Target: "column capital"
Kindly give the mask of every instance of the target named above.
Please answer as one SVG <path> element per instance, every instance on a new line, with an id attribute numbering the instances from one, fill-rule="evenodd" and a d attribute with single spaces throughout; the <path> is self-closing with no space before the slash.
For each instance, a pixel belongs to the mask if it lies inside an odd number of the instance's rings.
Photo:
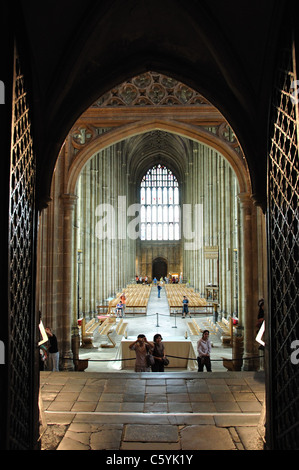
<path id="1" fill-rule="evenodd" d="M 59 197 L 59 198 L 62 202 L 64 210 L 72 210 L 75 208 L 78 198 L 78 196 L 71 194 L 61 194 Z"/>
<path id="2" fill-rule="evenodd" d="M 244 192 L 238 194 L 238 197 L 240 201 L 242 209 L 248 213 L 248 214 L 251 212 L 254 205 L 253 203 L 252 196 L 248 193 Z"/>
<path id="3" fill-rule="evenodd" d="M 240 199 L 241 203 L 246 204 L 250 204 L 248 203 L 252 204 L 252 199 L 250 193 L 244 192 L 238 194 L 238 198 Z"/>

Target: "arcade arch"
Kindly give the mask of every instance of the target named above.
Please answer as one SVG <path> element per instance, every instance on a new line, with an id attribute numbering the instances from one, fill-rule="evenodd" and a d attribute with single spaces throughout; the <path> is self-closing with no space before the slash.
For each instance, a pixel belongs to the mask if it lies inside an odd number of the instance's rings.
<path id="1" fill-rule="evenodd" d="M 52 203 L 41 215 L 40 245 L 43 261 L 40 265 L 39 301 L 48 323 L 56 326 L 63 350 L 64 368 L 72 368 L 71 338 L 76 329 L 77 309 L 76 279 L 78 274 L 77 251 L 80 244 L 77 224 L 84 212 L 86 227 L 90 224 L 90 216 L 94 214 L 99 202 L 107 204 L 116 199 L 119 208 L 119 195 L 126 198 L 125 211 L 135 202 L 138 181 L 150 162 L 156 161 L 170 162 L 185 183 L 200 165 L 199 155 L 206 153 L 206 168 L 210 182 L 213 178 L 213 172 L 217 171 L 222 181 L 222 193 L 218 194 L 219 201 L 228 192 L 224 187 L 233 183 L 235 196 L 234 211 L 238 222 L 227 216 L 228 230 L 236 233 L 240 249 L 239 280 L 238 290 L 240 323 L 244 327 L 245 355 L 251 356 L 254 349 L 254 305 L 263 286 L 259 286 L 256 272 L 263 269 L 253 255 L 257 252 L 263 253 L 264 243 L 262 237 L 262 216 L 252 202 L 250 177 L 244 156 L 236 138 L 222 116 L 205 101 L 197 106 L 185 105 L 143 108 L 131 107 L 124 112 L 123 108 L 90 107 L 77 121 L 68 135 L 58 158 L 52 184 Z M 118 245 L 106 239 L 102 244 L 97 270 L 93 267 L 100 253 L 94 240 L 89 240 L 89 255 L 85 270 L 88 275 L 87 282 L 95 290 L 86 294 L 89 298 L 89 313 L 95 311 L 97 282 L 99 278 L 106 299 L 134 277 L 136 266 L 142 264 L 139 242 L 120 236 Z M 199 278 L 202 273 L 195 273 L 193 266 L 198 263 L 198 256 L 181 253 L 178 272 L 188 270 L 188 278 L 192 275 L 199 290 Z M 226 278 L 225 270 L 230 270 L 232 245 L 223 241 L 221 257 L 229 260 L 222 274 Z M 189 184 L 184 184 L 184 202 L 191 204 L 200 202 L 191 195 Z M 100 199 L 89 199 L 87 188 L 99 191 Z M 209 271 L 219 282 L 219 272 L 214 265 Z M 215 206 L 218 216 L 214 221 L 215 227 L 220 224 L 221 210 Z M 110 277 L 100 272 L 103 264 L 110 268 Z M 123 219 L 117 219 L 118 229 L 125 223 Z M 142 146 L 143 139 L 148 141 L 147 147 Z M 123 266 L 117 264 L 121 254 Z M 231 199 L 227 204 L 226 211 L 230 210 Z M 230 275 L 224 283 L 233 282 Z M 59 297 L 54 297 L 54 290 L 59 291 Z M 211 208 L 213 203 L 211 192 L 209 202 Z M 214 240 L 211 230 L 209 244 Z M 85 209 L 79 204 L 84 198 Z M 154 141 L 159 142 L 156 148 L 152 146 Z M 248 360 L 248 368 L 255 367 Z M 110 267 L 118 265 L 117 272 Z M 175 149 L 173 153 L 169 153 L 169 148 Z M 219 161 L 215 164 L 215 153 Z M 154 259 L 154 251 L 149 262 Z M 194 178 L 192 185 L 197 186 Z M 111 255 L 113 262 L 108 262 Z"/>

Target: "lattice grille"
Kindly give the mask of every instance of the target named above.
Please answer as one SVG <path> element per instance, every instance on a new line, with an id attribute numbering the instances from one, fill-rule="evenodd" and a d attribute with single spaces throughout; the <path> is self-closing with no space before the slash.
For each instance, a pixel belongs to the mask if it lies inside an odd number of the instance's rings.
<path id="1" fill-rule="evenodd" d="M 275 448 L 286 449 L 299 449 L 299 398 L 298 394 L 299 378 L 299 365 L 293 365 L 290 359 L 292 350 L 291 343 L 299 337 L 298 291 L 299 279 L 298 273 L 299 265 L 298 232 L 298 196 L 299 192 L 298 149 L 297 131 L 298 121 L 296 104 L 293 98 L 292 82 L 296 79 L 292 57 L 292 47 L 282 50 L 281 63 L 279 68 L 273 103 L 273 115 L 274 119 L 271 143 L 269 167 L 269 202 L 271 277 L 272 364 L 273 432 Z"/>
<path id="2" fill-rule="evenodd" d="M 31 429 L 30 420 L 32 397 L 31 383 L 32 369 L 32 321 L 32 277 L 34 222 L 34 209 L 35 167 L 32 146 L 32 141 L 27 98 L 24 82 L 24 78 L 20 69 L 19 59 L 16 55 L 13 102 L 13 118 L 11 160 L 10 181 L 10 199 L 9 242 L 10 246 L 9 265 L 10 288 L 9 307 L 10 333 L 10 408 L 9 412 L 10 428 L 9 445 L 11 449 L 25 449 L 29 447 Z"/>

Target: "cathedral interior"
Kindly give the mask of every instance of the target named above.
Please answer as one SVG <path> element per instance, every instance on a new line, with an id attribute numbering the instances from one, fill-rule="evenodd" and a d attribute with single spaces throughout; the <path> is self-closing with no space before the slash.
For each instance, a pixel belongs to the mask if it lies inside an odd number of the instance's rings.
<path id="1" fill-rule="evenodd" d="M 203 317 L 208 317 L 221 358 L 217 371 L 263 372 L 265 384 L 265 449 L 299 449 L 298 361 L 293 352 L 299 342 L 298 299 L 298 160 L 297 39 L 292 1 L 250 2 L 191 1 L 137 2 L 55 1 L 48 5 L 23 0 L 4 2 L 1 29 L 4 69 L 1 78 L 1 117 L 3 133 L 1 169 L 3 235 L 5 239 L 1 255 L 1 278 L 3 297 L 0 368 L 1 386 L 0 435 L 1 449 L 40 449 L 40 386 L 46 376 L 40 375 L 40 325 L 50 326 L 59 341 L 60 372 L 88 374 L 85 357 L 118 357 L 128 338 L 148 326 L 150 297 L 156 294 L 156 281 L 162 285 L 161 311 L 172 320 L 181 315 L 183 295 L 189 296 L 190 322 L 179 321 L 176 340 L 200 337 Z M 126 315 L 111 328 L 111 318 L 115 321 L 116 305 L 122 292 L 126 294 Z M 263 299 L 263 349 L 256 338 L 259 300 Z M 175 336 L 174 324 L 167 324 L 164 339 Z M 101 336 L 113 343 L 91 349 Z M 160 308 L 156 298 L 152 312 Z"/>

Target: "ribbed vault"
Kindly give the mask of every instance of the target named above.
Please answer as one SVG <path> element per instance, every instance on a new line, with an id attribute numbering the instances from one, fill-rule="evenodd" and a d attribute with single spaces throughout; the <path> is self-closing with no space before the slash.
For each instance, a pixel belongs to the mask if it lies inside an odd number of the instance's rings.
<path id="1" fill-rule="evenodd" d="M 126 140 L 124 146 L 124 151 L 127 156 L 129 174 L 132 180 L 138 183 L 149 167 L 158 163 L 163 163 L 173 171 L 179 181 L 183 180 L 183 175 L 186 164 L 186 160 L 188 153 L 189 141 L 179 136 L 160 130 L 154 130 L 145 134 L 137 135 Z"/>

